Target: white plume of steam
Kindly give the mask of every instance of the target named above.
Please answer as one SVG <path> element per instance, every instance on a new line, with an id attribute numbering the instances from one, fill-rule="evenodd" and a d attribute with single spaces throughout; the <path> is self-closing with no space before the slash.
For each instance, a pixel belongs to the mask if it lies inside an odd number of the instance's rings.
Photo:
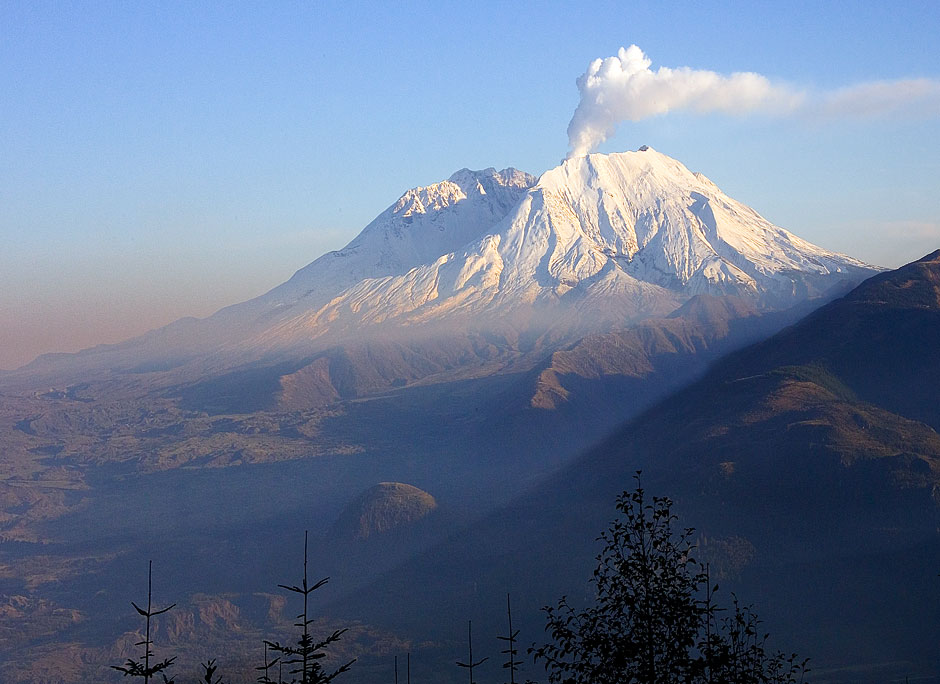
<path id="1" fill-rule="evenodd" d="M 757 112 L 778 116 L 797 114 L 819 119 L 914 112 L 931 116 L 940 115 L 940 81 L 929 79 L 914 79 L 866 83 L 822 94 L 810 94 L 785 84 L 774 83 L 758 73 L 741 72 L 724 75 L 709 70 L 697 70 L 687 67 L 650 69 L 651 61 L 637 45 L 619 49 L 617 56 L 594 60 L 576 82 L 582 98 L 568 126 L 569 158 L 588 153 L 613 134 L 617 125 L 624 121 L 638 121 L 672 111 L 719 112 L 736 116 Z"/>
<path id="2" fill-rule="evenodd" d="M 755 73 L 734 73 L 727 77 L 711 71 L 662 67 L 655 71 L 650 70 L 651 61 L 637 45 L 621 48 L 616 56 L 594 60 L 577 82 L 582 97 L 568 127 L 570 157 L 584 155 L 612 135 L 618 123 L 626 120 L 636 121 L 675 110 L 690 110 L 703 113 L 715 111 L 737 114 L 758 110 L 785 112 L 794 110 L 802 103 L 803 95 L 785 86 L 772 85 L 765 77 Z"/>

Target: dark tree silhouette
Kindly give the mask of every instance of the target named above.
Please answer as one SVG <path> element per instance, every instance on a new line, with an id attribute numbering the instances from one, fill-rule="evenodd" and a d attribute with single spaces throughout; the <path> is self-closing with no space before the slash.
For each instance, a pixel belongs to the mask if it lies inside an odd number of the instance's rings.
<path id="1" fill-rule="evenodd" d="M 472 640 L 472 621 L 468 621 L 468 645 L 469 655 L 468 660 L 466 663 L 459 661 L 455 662 L 459 667 L 468 669 L 469 673 L 469 684 L 476 684 L 473 678 L 473 669 L 488 660 L 488 656 L 478 661 L 474 661 L 473 657 Z"/>
<path id="2" fill-rule="evenodd" d="M 759 622 L 750 609 L 740 607 L 735 598 L 733 614 L 719 621 L 707 570 L 694 559 L 693 529 L 674 531 L 678 519 L 671 511 L 672 502 L 667 497 L 655 497 L 648 501 L 637 472 L 635 490 L 619 495 L 616 506 L 619 515 L 599 538 L 604 544 L 592 580 L 595 587 L 595 604 L 577 612 L 563 596 L 556 607 L 545 607 L 550 643 L 530 650 L 538 661 L 543 661 L 551 684 L 790 684 L 802 681 L 807 665 L 795 656 L 767 655 L 766 636 L 758 633 Z"/>
<path id="3" fill-rule="evenodd" d="M 510 679 L 509 684 L 515 684 L 515 676 L 518 671 L 519 661 L 517 660 L 518 652 L 515 646 L 519 634 L 519 630 L 513 630 L 512 623 L 512 616 L 510 598 L 510 594 L 507 594 L 508 636 L 497 636 L 497 639 L 506 642 L 507 648 L 500 652 L 508 656 L 508 660 L 501 666 L 505 669 L 508 669 Z"/>
<path id="4" fill-rule="evenodd" d="M 152 559 L 148 566 L 148 591 L 147 608 L 143 609 L 135 603 L 131 602 L 137 613 L 145 618 L 145 640 L 136 643 L 135 645 L 144 647 L 144 652 L 141 660 L 128 659 L 124 666 L 111 666 L 111 668 L 122 672 L 124 676 L 136 677 L 144 680 L 145 684 L 149 683 L 155 674 L 160 674 L 165 684 L 173 684 L 173 680 L 167 678 L 165 671 L 175 662 L 175 656 L 152 664 L 151 660 L 154 656 L 152 651 L 151 630 L 151 619 L 172 609 L 176 603 L 159 610 L 154 610 L 152 604 Z"/>
<path id="5" fill-rule="evenodd" d="M 254 668 L 260 673 L 256 681 L 260 684 L 281 684 L 280 675 L 277 682 L 269 678 L 270 669 L 275 665 L 280 665 L 280 658 L 276 658 L 273 660 L 268 660 L 268 642 L 264 641 L 263 644 L 263 658 L 262 665 Z"/>
<path id="6" fill-rule="evenodd" d="M 300 674 L 300 684 L 326 684 L 341 674 L 349 670 L 355 659 L 346 663 L 331 673 L 327 672 L 319 662 L 326 656 L 325 649 L 340 639 L 347 629 L 336 630 L 320 641 L 315 641 L 310 634 L 309 628 L 314 620 L 308 617 L 308 601 L 310 594 L 327 583 L 329 578 L 324 578 L 312 585 L 308 585 L 307 558 L 308 537 L 305 531 L 304 550 L 303 577 L 300 585 L 278 585 L 279 587 L 303 597 L 303 610 L 297 617 L 298 622 L 293 624 L 302 631 L 296 646 L 265 641 L 266 645 L 279 654 L 282 663 L 293 667 L 288 673 L 292 675 Z"/>
<path id="7" fill-rule="evenodd" d="M 768 653 L 767 646 L 769 635 L 760 631 L 761 622 L 749 606 L 741 606 L 736 596 L 732 595 L 733 608 L 730 614 L 720 620 L 715 619 L 719 609 L 706 613 L 706 636 L 698 646 L 700 654 L 696 661 L 696 675 L 694 681 L 713 684 L 798 684 L 803 681 L 808 671 L 808 659 L 799 659 L 796 653 L 786 655 L 780 652 Z"/>
<path id="8" fill-rule="evenodd" d="M 224 684 L 221 676 L 213 679 L 214 674 L 217 669 L 215 664 L 215 660 L 209 660 L 205 663 L 201 664 L 203 671 L 203 675 L 202 684 Z"/>

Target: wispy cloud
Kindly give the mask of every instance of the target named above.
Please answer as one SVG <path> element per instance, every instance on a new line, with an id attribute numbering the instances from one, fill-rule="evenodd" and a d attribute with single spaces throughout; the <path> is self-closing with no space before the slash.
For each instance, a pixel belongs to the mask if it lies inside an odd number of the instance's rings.
<path id="1" fill-rule="evenodd" d="M 740 72 L 727 75 L 687 67 L 650 69 L 652 62 L 637 45 L 618 50 L 617 55 L 593 61 L 577 81 L 581 99 L 568 127 L 570 156 L 585 155 L 613 134 L 618 124 L 624 121 L 638 121 L 675 110 L 699 113 L 718 112 L 739 117 L 755 112 L 776 116 L 802 116 L 812 118 L 870 117 L 896 114 L 940 116 L 940 81 L 925 78 L 864 83 L 828 92 L 813 92 L 783 83 L 775 83 L 758 73 Z"/>
<path id="2" fill-rule="evenodd" d="M 940 222 L 934 221 L 896 221 L 883 223 L 882 227 L 887 235 L 898 236 L 911 240 L 933 240 L 937 242 L 936 248 L 940 248 Z"/>
<path id="3" fill-rule="evenodd" d="M 925 78 L 864 83 L 840 89 L 824 94 L 810 106 L 810 111 L 825 118 L 868 117 L 895 115 L 929 116 L 940 116 L 940 81 Z"/>

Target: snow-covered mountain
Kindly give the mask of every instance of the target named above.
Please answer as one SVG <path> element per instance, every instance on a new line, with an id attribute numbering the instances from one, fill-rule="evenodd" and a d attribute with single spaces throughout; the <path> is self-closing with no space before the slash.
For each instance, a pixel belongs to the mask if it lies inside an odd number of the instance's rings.
<path id="1" fill-rule="evenodd" d="M 375 219 L 351 242 L 341 250 L 327 253 L 300 270 L 289 280 L 252 303 L 268 307 L 295 306 L 299 304 L 306 308 L 317 308 L 345 290 L 362 281 L 401 275 L 417 267 L 435 262 L 440 256 L 460 250 L 505 217 L 536 182 L 536 177 L 511 168 L 500 171 L 490 168 L 482 171 L 460 170 L 445 181 L 409 190 Z"/>
<path id="2" fill-rule="evenodd" d="M 857 280 L 872 271 L 858 260 L 819 248 L 768 222 L 755 211 L 725 195 L 712 182 L 665 155 L 645 147 L 639 151 L 608 155 L 594 154 L 565 161 L 533 183 L 531 177 L 514 170 L 458 173 L 445 183 L 409 191 L 344 249 L 316 261 L 260 300 L 283 308 L 278 321 L 253 337 L 252 344 L 271 346 L 345 334 L 379 324 L 410 327 L 426 324 L 521 320 L 527 325 L 569 326 L 583 331 L 618 327 L 651 315 L 666 314 L 697 293 L 735 294 L 775 309 L 826 290 L 840 280 Z"/>
<path id="3" fill-rule="evenodd" d="M 78 355 L 117 367 L 151 357 L 188 358 L 211 351 L 216 357 L 238 357 L 241 361 L 290 350 L 309 352 L 323 346 L 376 335 L 402 335 L 419 329 L 476 330 L 512 328 L 532 335 L 551 331 L 556 339 L 621 328 L 649 316 L 668 314 L 697 293 L 734 294 L 767 309 L 786 306 L 844 283 L 855 283 L 873 272 L 872 267 L 850 257 L 819 248 L 768 222 L 752 209 L 732 199 L 701 174 L 691 172 L 678 161 L 644 146 L 640 151 L 572 158 L 536 178 L 514 169 L 460 170 L 444 182 L 409 190 L 341 250 L 325 254 L 263 296 L 227 308 L 204 320 L 185 320 L 120 345 L 96 348 Z"/>

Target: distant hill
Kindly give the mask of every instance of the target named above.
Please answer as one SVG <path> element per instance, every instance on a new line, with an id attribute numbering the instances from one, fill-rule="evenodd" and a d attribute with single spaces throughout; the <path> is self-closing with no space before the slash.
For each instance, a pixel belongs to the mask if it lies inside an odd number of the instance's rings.
<path id="1" fill-rule="evenodd" d="M 424 518 L 437 508 L 437 501 L 428 493 L 411 485 L 394 482 L 382 482 L 369 489 L 346 507 L 331 531 L 334 537 L 363 540 L 409 526 Z"/>

